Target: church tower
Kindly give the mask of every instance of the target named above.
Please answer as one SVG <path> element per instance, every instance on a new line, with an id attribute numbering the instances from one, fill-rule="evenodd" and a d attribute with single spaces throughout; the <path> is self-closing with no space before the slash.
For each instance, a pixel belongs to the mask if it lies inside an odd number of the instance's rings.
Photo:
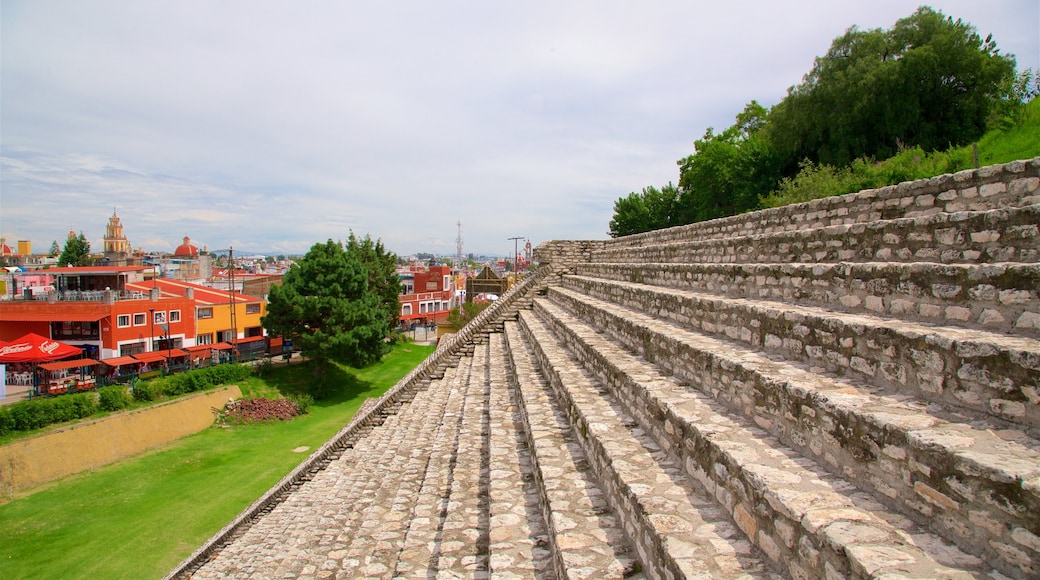
<path id="1" fill-rule="evenodd" d="M 126 265 L 131 249 L 129 242 L 123 233 L 123 227 L 114 207 L 113 215 L 109 218 L 104 239 L 104 255 L 109 265 Z"/>

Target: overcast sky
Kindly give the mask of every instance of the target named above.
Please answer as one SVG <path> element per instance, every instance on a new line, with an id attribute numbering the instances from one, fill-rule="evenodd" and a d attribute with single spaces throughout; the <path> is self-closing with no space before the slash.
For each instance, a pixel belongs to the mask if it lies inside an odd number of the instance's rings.
<path id="1" fill-rule="evenodd" d="M 644 187 L 678 181 L 677 160 L 693 152 L 693 143 L 709 127 L 726 128 L 747 102 L 775 105 L 847 27 L 887 28 L 916 9 L 920 2 L 895 0 L 555 1 L 494 2 L 416 1 L 101 1 L 0 0 L 0 154 L 0 231 L 9 241 L 30 240 L 39 253 L 72 230 L 84 233 L 98 251 L 107 221 L 115 209 L 134 248 L 171 251 L 185 235 L 211 250 L 234 247 L 237 253 L 303 253 L 315 242 L 369 234 L 400 255 L 422 252 L 454 254 L 460 221 L 465 252 L 503 255 L 512 251 L 514 235 L 532 240 L 606 238 L 614 200 Z M 1016 54 L 1019 69 L 1040 67 L 1040 0 L 950 0 L 929 3 L 939 11 L 974 24 L 982 36 L 992 33 L 1002 52 Z"/>

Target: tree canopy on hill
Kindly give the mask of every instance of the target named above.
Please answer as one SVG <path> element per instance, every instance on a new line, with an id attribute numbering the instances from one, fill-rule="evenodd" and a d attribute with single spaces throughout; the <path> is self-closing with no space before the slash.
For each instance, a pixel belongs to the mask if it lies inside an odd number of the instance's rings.
<path id="1" fill-rule="evenodd" d="M 267 312 L 262 322 L 270 335 L 289 337 L 296 347 L 315 362 L 316 378 L 324 377 L 329 361 L 335 361 L 359 367 L 379 360 L 389 349 L 387 340 L 394 328 L 398 310 L 397 301 L 399 282 L 395 270 L 396 256 L 385 251 L 381 242 L 373 242 L 369 237 L 359 240 L 352 233 L 347 245 L 332 240 L 312 246 L 305 256 L 294 264 L 284 277 L 282 285 L 271 287 Z M 393 291 L 393 302 L 388 298 Z"/>
<path id="2" fill-rule="evenodd" d="M 973 26 L 924 6 L 910 16 L 898 21 L 891 30 L 861 30 L 854 26 L 836 39 L 799 85 L 790 88 L 786 97 L 769 110 L 752 100 L 736 118 L 734 125 L 717 133 L 710 127 L 696 143 L 694 153 L 678 161 L 680 172 L 678 189 L 670 184 L 660 189 L 649 187 L 616 200 L 609 231 L 615 237 L 736 214 L 760 208 L 760 199 L 796 177 L 804 168 L 834 167 L 843 168 L 863 159 L 886 159 L 905 149 L 918 149 L 929 152 L 975 142 L 988 130 L 1015 116 L 1036 92 L 1036 80 L 1031 71 L 1016 73 L 1015 57 L 1001 54 L 991 36 L 982 39 Z"/>

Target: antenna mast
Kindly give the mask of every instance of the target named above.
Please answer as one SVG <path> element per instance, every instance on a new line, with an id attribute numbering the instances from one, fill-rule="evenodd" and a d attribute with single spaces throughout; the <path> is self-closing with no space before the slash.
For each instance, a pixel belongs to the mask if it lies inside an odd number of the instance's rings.
<path id="1" fill-rule="evenodd" d="M 461 225 L 461 221 L 457 222 L 458 229 L 458 233 L 456 241 L 456 252 L 455 267 L 458 271 L 462 269 L 463 261 L 463 242 Z"/>

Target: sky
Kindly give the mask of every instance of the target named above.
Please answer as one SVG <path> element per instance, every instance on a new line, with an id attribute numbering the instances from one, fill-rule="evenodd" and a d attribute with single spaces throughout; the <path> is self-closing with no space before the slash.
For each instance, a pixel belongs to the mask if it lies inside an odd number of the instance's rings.
<path id="1" fill-rule="evenodd" d="M 678 182 L 678 160 L 694 152 L 693 144 L 708 128 L 725 129 L 751 99 L 768 107 L 780 101 L 848 27 L 889 29 L 921 3 L 901 0 L 554 1 L 497 2 L 308 0 L 302 2 L 251 0 L 206 1 L 0 0 L 0 234 L 10 243 L 28 239 L 38 253 L 80 231 L 100 251 L 107 221 L 115 211 L 133 248 L 171 252 L 185 236 L 213 252 L 234 247 L 236 254 L 304 254 L 314 243 L 370 235 L 401 256 L 422 252 L 454 256 L 460 228 L 464 254 L 510 255 L 517 235 L 536 244 L 551 239 L 606 239 L 615 200 L 648 187 Z M 1019 69 L 1040 68 L 1040 0 L 953 0 L 930 2 L 931 7 L 973 24 L 982 36 L 991 33 L 1004 54 L 1015 54 Z"/>

